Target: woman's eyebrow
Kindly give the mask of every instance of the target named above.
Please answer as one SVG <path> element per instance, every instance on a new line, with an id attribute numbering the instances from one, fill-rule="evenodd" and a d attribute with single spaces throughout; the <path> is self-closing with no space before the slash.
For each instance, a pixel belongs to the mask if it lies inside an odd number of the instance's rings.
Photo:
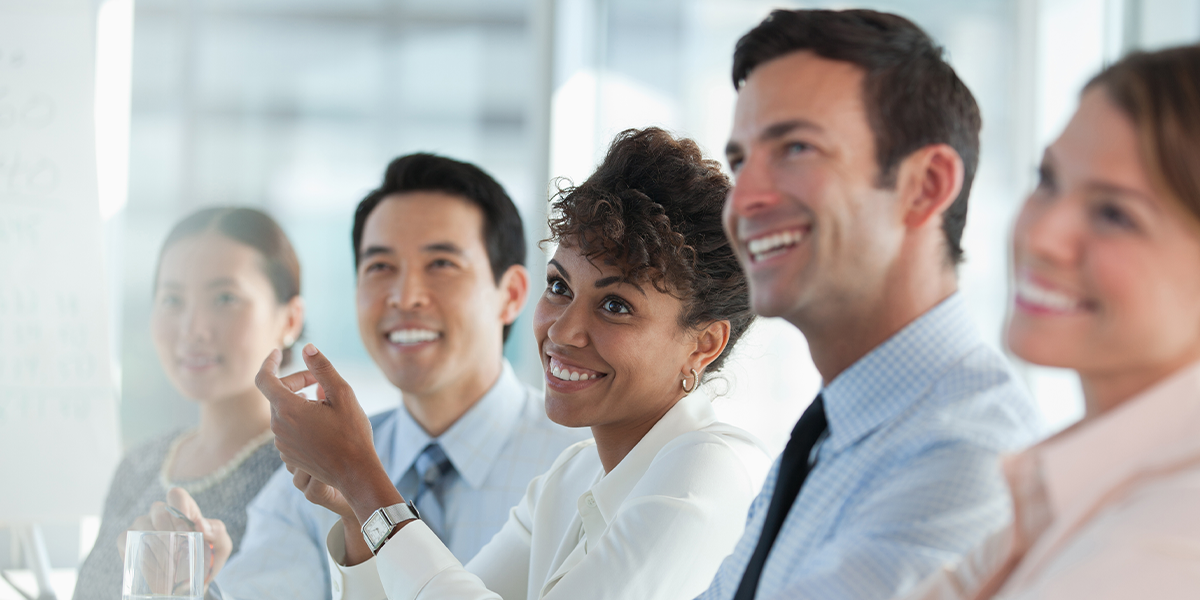
<path id="1" fill-rule="evenodd" d="M 226 277 L 222 277 L 210 281 L 204 286 L 208 289 L 211 289 L 219 287 L 230 286 L 234 285 L 237 283 L 234 278 Z"/>
<path id="2" fill-rule="evenodd" d="M 557 261 L 554 259 L 550 259 L 547 264 L 554 265 L 559 272 L 568 283 L 572 282 L 568 271 Z"/>
<path id="3" fill-rule="evenodd" d="M 646 295 L 645 291 L 638 284 L 628 280 L 621 276 L 611 276 L 600 279 L 595 282 L 595 287 L 600 288 L 607 287 L 617 283 L 623 283 L 632 286 L 644 296 Z"/>

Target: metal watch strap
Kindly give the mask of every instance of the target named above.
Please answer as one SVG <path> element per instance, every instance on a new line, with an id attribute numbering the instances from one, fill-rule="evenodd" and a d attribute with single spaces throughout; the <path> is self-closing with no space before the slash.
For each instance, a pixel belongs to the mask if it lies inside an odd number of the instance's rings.
<path id="1" fill-rule="evenodd" d="M 420 514 L 410 500 L 404 503 L 387 506 L 376 510 L 363 525 L 361 530 L 367 545 L 371 550 L 373 554 L 377 554 L 379 550 L 390 537 L 395 533 L 398 525 L 411 520 L 420 519 Z"/>

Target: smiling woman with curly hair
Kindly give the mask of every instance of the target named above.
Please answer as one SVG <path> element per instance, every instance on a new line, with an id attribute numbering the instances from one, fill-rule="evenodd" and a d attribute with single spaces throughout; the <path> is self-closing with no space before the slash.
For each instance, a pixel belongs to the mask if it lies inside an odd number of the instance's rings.
<path id="1" fill-rule="evenodd" d="M 594 438 L 566 449 L 547 472 L 534 479 L 502 530 L 464 568 L 418 517 L 389 519 L 374 550 L 367 547 L 356 523 L 337 524 L 328 539 L 335 568 L 331 585 L 342 598 L 470 599 L 474 598 L 603 600 L 692 598 L 704 590 L 741 535 L 747 510 L 770 464 L 760 443 L 743 430 L 718 422 L 706 393 L 691 393 L 722 364 L 751 321 L 746 282 L 721 227 L 721 210 L 731 184 L 714 161 L 704 159 L 695 143 L 652 127 L 620 133 L 597 171 L 579 186 L 561 190 L 552 203 L 551 242 L 557 243 L 534 317 L 534 328 L 546 381 L 546 410 L 552 420 L 571 427 L 590 427 Z M 357 455 L 364 436 L 320 437 L 305 432 L 365 426 L 362 411 L 330 409 L 316 419 L 291 399 L 283 381 L 264 384 L 285 426 L 275 431 L 286 462 L 341 492 L 309 495 L 346 502 L 358 520 L 374 528 L 382 511 L 406 515 L 404 498 L 374 471 L 382 467 L 341 459 Z M 335 405 L 353 402 L 353 394 L 316 349 L 304 358 Z M 349 419 L 356 423 L 330 423 L 329 419 Z"/>

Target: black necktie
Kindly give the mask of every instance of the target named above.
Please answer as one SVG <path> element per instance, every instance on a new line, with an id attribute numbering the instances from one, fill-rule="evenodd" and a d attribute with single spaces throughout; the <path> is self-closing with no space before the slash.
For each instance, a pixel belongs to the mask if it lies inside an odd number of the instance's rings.
<path id="1" fill-rule="evenodd" d="M 776 484 L 756 548 L 745 570 L 734 600 L 752 600 L 755 596 L 764 564 L 788 513 L 797 496 L 809 472 L 809 457 L 814 446 L 828 426 L 820 393 L 805 411 L 795 426 L 783 453 Z"/>

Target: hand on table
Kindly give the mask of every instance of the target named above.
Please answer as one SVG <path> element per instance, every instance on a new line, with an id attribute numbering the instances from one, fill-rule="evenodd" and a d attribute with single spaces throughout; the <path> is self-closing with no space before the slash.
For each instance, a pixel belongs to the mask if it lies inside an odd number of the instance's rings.
<path id="1" fill-rule="evenodd" d="M 360 523 L 378 508 L 403 501 L 384 470 L 373 445 L 370 422 L 350 387 L 326 358 L 311 344 L 307 344 L 300 353 L 308 369 L 280 378 L 276 374 L 282 354 L 276 349 L 265 360 L 256 378 L 256 385 L 272 404 L 272 428 L 276 436 L 275 444 L 288 468 L 294 475 L 294 484 L 305 492 L 307 498 L 340 514 L 348 509 Z M 312 384 L 317 384 L 317 400 L 311 402 L 298 393 Z"/>
<path id="2" fill-rule="evenodd" d="M 232 542 L 225 525 L 220 519 L 205 519 L 194 499 L 182 488 L 174 487 L 167 492 L 167 502 L 155 502 L 151 507 L 149 513 L 135 519 L 128 531 L 174 531 L 187 532 L 200 531 L 204 537 L 205 547 L 206 576 L 204 582 L 206 588 L 227 561 L 232 551 Z M 126 535 L 119 535 L 117 541 L 119 553 L 124 561 L 126 551 Z M 168 507 L 182 514 L 184 518 L 177 517 Z M 207 550 L 211 543 L 211 553 Z"/>

